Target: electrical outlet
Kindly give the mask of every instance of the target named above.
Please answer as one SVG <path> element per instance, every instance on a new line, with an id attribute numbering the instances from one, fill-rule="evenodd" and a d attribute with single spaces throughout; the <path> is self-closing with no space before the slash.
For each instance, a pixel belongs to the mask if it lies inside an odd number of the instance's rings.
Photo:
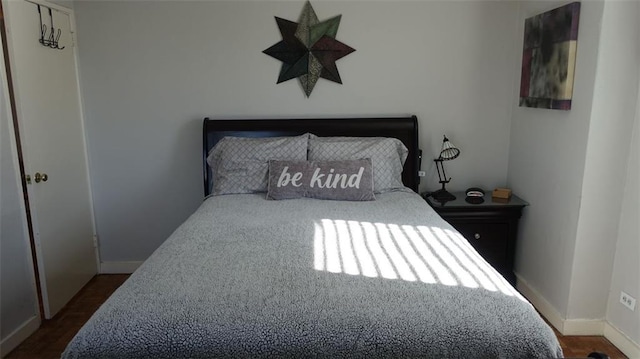
<path id="1" fill-rule="evenodd" d="M 636 299 L 631 296 L 623 291 L 621 291 L 620 298 L 620 302 L 632 311 L 636 310 L 635 309 L 636 303 Z"/>
<path id="2" fill-rule="evenodd" d="M 426 172 L 424 171 L 418 171 L 418 176 L 420 177 L 424 177 L 426 176 Z"/>

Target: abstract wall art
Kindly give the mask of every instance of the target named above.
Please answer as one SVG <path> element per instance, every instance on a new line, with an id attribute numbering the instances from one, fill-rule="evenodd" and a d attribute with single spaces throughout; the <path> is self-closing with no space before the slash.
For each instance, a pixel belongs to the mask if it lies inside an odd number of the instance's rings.
<path id="1" fill-rule="evenodd" d="M 341 14 L 324 21 L 319 20 L 311 4 L 308 0 L 304 6 L 297 23 L 277 17 L 275 18 L 282 37 L 281 41 L 262 52 L 279 60 L 282 64 L 277 83 L 281 83 L 290 79 L 298 78 L 306 96 L 309 97 L 318 80 L 322 78 L 341 84 L 343 84 L 336 64 L 337 60 L 355 51 L 354 49 L 335 39 L 341 19 Z"/>
<path id="2" fill-rule="evenodd" d="M 572 99 L 580 7 L 580 2 L 575 2 L 526 19 L 525 24 L 520 93 L 520 106 L 529 107 L 565 110 L 570 110 Z"/>

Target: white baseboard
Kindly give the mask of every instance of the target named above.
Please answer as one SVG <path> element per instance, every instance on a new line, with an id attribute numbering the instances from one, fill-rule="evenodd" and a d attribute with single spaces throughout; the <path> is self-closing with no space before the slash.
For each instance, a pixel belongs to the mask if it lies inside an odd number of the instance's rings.
<path id="1" fill-rule="evenodd" d="M 100 274 L 130 274 L 134 272 L 144 261 L 124 261 L 120 262 L 100 262 Z"/>
<path id="2" fill-rule="evenodd" d="M 565 319 L 562 334 L 570 336 L 604 336 L 604 331 L 606 320 L 602 319 L 599 320 L 597 319 L 592 320 L 588 319 Z"/>
<path id="3" fill-rule="evenodd" d="M 40 327 L 41 321 L 39 316 L 33 316 L 10 334 L 4 339 L 0 343 L 0 357 L 4 357 L 32 334 Z"/>
<path id="4" fill-rule="evenodd" d="M 604 336 L 614 345 L 621 351 L 629 358 L 640 358 L 640 345 L 636 343 L 614 326 L 607 322 L 604 327 Z"/>
<path id="5" fill-rule="evenodd" d="M 603 336 L 605 332 L 605 325 L 606 321 L 602 319 L 565 319 L 557 311 L 540 293 L 529 285 L 523 278 L 516 274 L 517 281 L 515 286 L 551 324 L 563 335 L 590 335 Z"/>
<path id="6" fill-rule="evenodd" d="M 556 328 L 559 332 L 563 333 L 564 323 L 565 320 L 547 300 L 534 289 L 523 279 L 516 273 L 516 288 L 524 297 L 528 299 L 535 308 L 546 318 L 548 322 Z"/>
<path id="7" fill-rule="evenodd" d="M 572 320 L 564 319 L 547 300 L 528 284 L 526 281 L 516 274 L 517 282 L 516 287 L 534 306 L 562 335 L 590 335 L 603 336 L 621 351 L 629 358 L 640 358 L 640 345 L 632 340 L 625 334 L 605 320 L 592 320 L 580 319 Z"/>

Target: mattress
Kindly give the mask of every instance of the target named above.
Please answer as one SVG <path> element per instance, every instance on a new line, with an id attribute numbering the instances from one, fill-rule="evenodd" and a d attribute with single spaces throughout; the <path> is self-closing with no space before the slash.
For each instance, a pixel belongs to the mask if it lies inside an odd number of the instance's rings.
<path id="1" fill-rule="evenodd" d="M 63 354 L 62 358 L 203 358 L 226 357 L 442 357 L 539 358 L 562 357 L 562 351 L 553 332 L 526 300 L 478 254 L 464 238 L 439 216 L 416 193 L 392 192 L 377 195 L 377 200 L 369 202 L 326 201 L 306 198 L 280 201 L 264 200 L 264 194 L 225 195 L 208 198 L 97 311 L 71 341 Z"/>

